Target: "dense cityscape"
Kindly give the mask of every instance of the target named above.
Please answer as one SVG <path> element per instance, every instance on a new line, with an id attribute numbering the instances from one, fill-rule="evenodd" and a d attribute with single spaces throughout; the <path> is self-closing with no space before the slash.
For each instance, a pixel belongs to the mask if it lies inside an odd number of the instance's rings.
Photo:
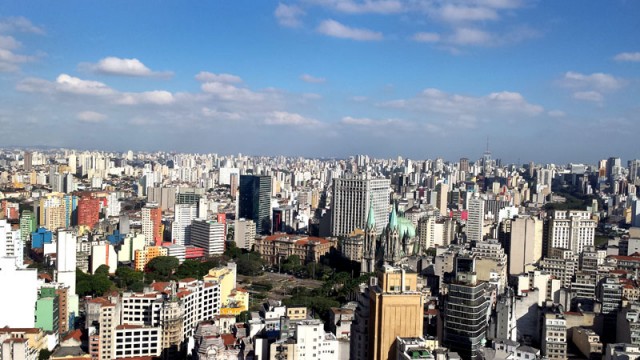
<path id="1" fill-rule="evenodd" d="M 640 356 L 640 285 L 637 278 L 640 265 L 640 160 L 602 159 L 590 164 L 504 164 L 487 150 L 479 158 L 443 159 L 374 159 L 362 154 L 342 159 L 316 159 L 236 155 L 82 151 L 63 149 L 4 149 L 0 155 L 1 210 L 0 215 L 0 281 L 10 293 L 0 297 L 2 359 L 388 359 L 536 359 L 595 358 L 618 359 Z"/>

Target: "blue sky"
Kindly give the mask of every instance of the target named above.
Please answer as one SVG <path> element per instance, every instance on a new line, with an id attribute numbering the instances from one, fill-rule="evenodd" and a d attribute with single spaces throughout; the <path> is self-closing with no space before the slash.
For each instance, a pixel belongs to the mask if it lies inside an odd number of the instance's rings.
<path id="1" fill-rule="evenodd" d="M 5 0 L 0 3 L 0 131 L 5 145 L 46 145 L 109 150 L 158 150 L 276 155 L 343 156 L 364 153 L 380 157 L 442 158 L 480 157 L 488 136 L 494 156 L 510 162 L 590 162 L 611 156 L 639 158 L 638 131 L 640 127 L 640 1 L 411 0 L 187 1 L 29 1 Z"/>

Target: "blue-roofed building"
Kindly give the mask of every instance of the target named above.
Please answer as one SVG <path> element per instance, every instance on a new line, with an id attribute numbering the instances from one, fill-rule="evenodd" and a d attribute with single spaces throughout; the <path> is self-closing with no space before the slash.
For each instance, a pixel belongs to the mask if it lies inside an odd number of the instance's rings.
<path id="1" fill-rule="evenodd" d="M 31 245 L 32 248 L 44 248 L 44 244 L 48 244 L 52 243 L 53 233 L 42 226 L 35 231 L 31 233 L 32 244 Z"/>

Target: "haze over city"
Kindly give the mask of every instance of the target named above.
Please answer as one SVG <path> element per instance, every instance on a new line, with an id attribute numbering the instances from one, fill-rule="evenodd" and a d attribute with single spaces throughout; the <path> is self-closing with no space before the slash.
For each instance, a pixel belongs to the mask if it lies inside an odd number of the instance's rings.
<path id="1" fill-rule="evenodd" d="M 360 1 L 309 0 L 284 2 L 264 1 L 203 2 L 193 3 L 148 1 L 95 3 L 80 1 L 52 2 L 4 1 L 0 4 L 0 121 L 4 145 L 42 145 L 104 150 L 151 150 L 343 157 L 359 153 L 382 157 L 403 156 L 417 158 L 440 156 L 451 159 L 480 156 L 489 136 L 494 155 L 507 161 L 590 162 L 613 155 L 631 159 L 638 115 L 640 57 L 639 26 L 640 3 L 631 1 L 588 2 L 580 1 L 547 2 L 510 0 L 440 1 Z"/>

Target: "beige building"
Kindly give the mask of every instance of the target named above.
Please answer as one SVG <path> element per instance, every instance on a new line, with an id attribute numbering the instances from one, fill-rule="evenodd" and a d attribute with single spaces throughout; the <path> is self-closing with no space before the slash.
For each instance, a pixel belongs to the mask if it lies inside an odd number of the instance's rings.
<path id="1" fill-rule="evenodd" d="M 336 247 L 338 241 L 334 238 L 328 238 L 312 237 L 288 234 L 278 233 L 277 234 L 256 239 L 255 246 L 255 250 L 261 254 L 263 259 L 270 265 L 275 265 L 293 255 L 299 256 L 302 263 L 313 262 L 318 262 L 321 256 L 327 254 L 332 247 Z"/>
<path id="2" fill-rule="evenodd" d="M 361 232 L 355 232 L 351 234 L 343 240 L 340 244 L 340 251 L 343 257 L 352 261 L 356 261 L 358 262 L 362 261 L 363 254 L 364 236 L 364 232 L 360 231 Z"/>
<path id="3" fill-rule="evenodd" d="M 603 346 L 598 335 L 592 330 L 579 327 L 572 329 L 572 340 L 575 345 L 582 354 L 584 356 L 589 359 L 592 358 L 592 354 L 598 357 L 602 354 Z"/>
<path id="4" fill-rule="evenodd" d="M 45 335 L 41 329 L 35 328 L 12 328 L 7 327 L 3 328 L 0 328 L 0 342 L 1 346 L 0 357 L 1 360 L 12 360 L 16 359 L 37 360 L 40 349 L 46 349 L 47 347 Z"/>
<path id="5" fill-rule="evenodd" d="M 402 269 L 386 265 L 378 274 L 377 285 L 370 287 L 369 347 L 371 358 L 375 360 L 395 359 L 397 351 L 395 342 L 397 337 L 418 337 L 423 335 L 423 321 L 424 303 L 423 298 L 417 287 L 417 274 L 409 273 Z"/>
<path id="6" fill-rule="evenodd" d="M 542 258 L 543 230 L 543 222 L 539 219 L 532 216 L 530 217 L 517 217 L 511 221 L 511 232 L 508 253 L 509 264 L 508 273 L 513 276 L 527 272 L 533 269 L 533 264 L 537 263 Z"/>

